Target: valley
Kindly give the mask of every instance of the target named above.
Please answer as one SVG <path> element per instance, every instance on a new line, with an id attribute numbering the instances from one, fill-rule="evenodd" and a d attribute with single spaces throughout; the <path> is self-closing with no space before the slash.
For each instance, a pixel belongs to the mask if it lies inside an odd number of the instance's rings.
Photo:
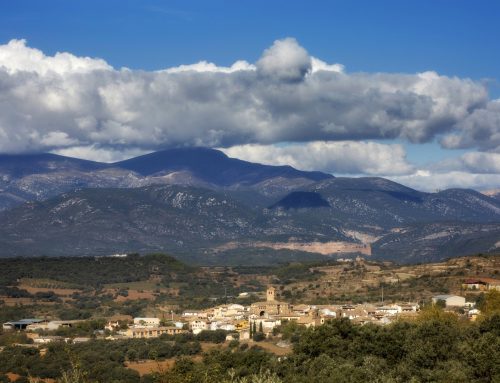
<path id="1" fill-rule="evenodd" d="M 424 340 L 436 346 L 443 337 L 433 338 L 429 326 L 453 331 L 447 342 L 466 342 L 462 339 L 470 331 L 492 337 L 497 328 L 500 264 L 500 254 L 456 257 L 443 262 L 414 265 L 400 265 L 389 262 L 377 262 L 361 258 L 285 263 L 272 266 L 197 267 L 189 266 L 168 255 L 154 254 L 142 256 L 132 254 L 109 257 L 49 257 L 0 259 L 0 323 L 0 379 L 29 379 L 47 383 L 59 381 L 64 374 L 84 373 L 93 380 L 139 383 L 170 381 L 179 374 L 184 377 L 188 368 L 191 374 L 201 373 L 210 365 L 210 374 L 217 374 L 219 363 L 229 363 L 244 376 L 251 360 L 271 371 L 279 371 L 288 382 L 290 365 L 283 371 L 277 367 L 300 356 L 311 344 L 311 337 L 320 336 L 312 348 L 334 339 L 339 331 L 347 345 L 361 345 L 348 358 L 355 358 L 370 344 L 369 355 L 378 354 L 387 359 L 410 355 L 412 347 L 387 352 L 387 344 L 396 337 L 413 342 Z M 436 297 L 452 297 L 462 299 L 464 304 L 457 306 L 432 303 Z M 387 333 L 388 338 L 378 346 L 372 344 L 374 334 Z M 450 354 L 449 358 L 466 358 L 467 353 Z M 478 375 L 476 367 L 471 366 L 463 369 Z M 418 339 L 412 332 L 428 331 Z M 400 375 L 401 368 L 386 373 Z M 230 372 L 224 370 L 220 374 L 226 378 Z M 280 306 L 282 313 L 271 311 Z M 495 355 L 494 347 L 487 355 Z M 479 342 L 475 336 L 469 342 Z"/>

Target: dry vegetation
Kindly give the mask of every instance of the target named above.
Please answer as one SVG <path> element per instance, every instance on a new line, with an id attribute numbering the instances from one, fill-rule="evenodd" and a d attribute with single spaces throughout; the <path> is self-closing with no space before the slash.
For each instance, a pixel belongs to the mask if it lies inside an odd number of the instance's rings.
<path id="1" fill-rule="evenodd" d="M 417 300 L 426 299 L 437 293 L 464 294 L 462 283 L 464 279 L 478 277 L 499 277 L 500 263 L 500 256 L 475 256 L 451 259 L 445 262 L 428 264 L 400 266 L 389 263 L 376 263 L 359 259 L 358 261 L 328 266 L 311 267 L 311 271 L 320 272 L 315 280 L 294 282 L 284 287 L 281 292 L 283 296 L 294 297 L 301 301 L 313 301 L 319 299 L 348 300 L 355 298 L 368 300 L 381 299 L 383 292 L 386 298 Z M 468 295 L 475 292 L 467 291 Z"/>

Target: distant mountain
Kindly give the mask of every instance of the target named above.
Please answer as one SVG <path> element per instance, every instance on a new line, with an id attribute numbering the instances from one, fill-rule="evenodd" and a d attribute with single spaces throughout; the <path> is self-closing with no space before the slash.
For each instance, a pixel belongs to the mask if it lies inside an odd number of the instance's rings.
<path id="1" fill-rule="evenodd" d="M 496 252 L 500 251 L 500 223 L 485 224 L 462 222 L 436 222 L 438 223 L 417 224 L 396 230 L 372 244 L 372 249 L 377 259 L 390 260 L 402 263 L 416 263 L 438 261 L 446 258 L 479 253 Z"/>
<path id="2" fill-rule="evenodd" d="M 313 181 L 318 181 L 334 177 L 325 173 L 300 171 L 290 166 L 274 166 L 258 164 L 231 158 L 220 151 L 206 148 L 180 148 L 156 152 L 113 164 L 114 167 L 131 170 L 144 176 L 159 175 L 182 171 L 188 172 L 197 178 L 205 182 L 227 187 L 238 185 L 249 186 L 257 184 L 267 180 L 279 177 L 289 179 L 304 178 Z"/>
<path id="3" fill-rule="evenodd" d="M 373 253 L 376 257 L 411 262 L 441 259 L 456 250 L 462 255 L 467 248 L 475 251 L 489 251 L 500 245 L 500 202 L 473 191 L 463 190 L 451 190 L 438 193 L 421 193 L 389 181 L 375 178 L 347 179 L 340 178 L 318 182 L 308 187 L 317 192 L 307 191 L 293 192 L 272 204 L 278 208 L 270 209 L 244 201 L 256 201 L 239 190 L 214 190 L 183 185 L 161 185 L 136 188 L 106 189 L 85 189 L 67 193 L 45 201 L 31 203 L 0 213 L 0 256 L 15 255 L 81 255 L 132 252 L 170 251 L 176 254 L 189 254 L 203 263 L 203 257 L 223 257 L 226 248 L 233 252 L 239 246 L 246 247 L 253 242 L 281 243 L 289 241 L 303 243 L 324 242 L 373 243 Z M 440 234 L 452 229 L 453 235 L 443 234 L 433 235 L 433 230 Z"/>
<path id="4" fill-rule="evenodd" d="M 268 205 L 268 209 L 264 209 L 265 216 L 274 221 L 277 227 L 302 228 L 309 238 L 313 236 L 320 241 L 326 241 L 330 238 L 345 235 L 353 241 L 371 242 L 390 233 L 395 229 L 411 225 L 441 222 L 456 222 L 500 224 L 500 201 L 481 194 L 473 190 L 463 189 L 450 189 L 435 193 L 421 192 L 382 178 L 369 177 L 359 178 L 338 178 L 316 182 L 289 193 Z"/>
<path id="5" fill-rule="evenodd" d="M 171 185 L 129 189 L 88 189 L 72 192 L 41 202 L 34 202 L 0 213 L 0 255 L 99 255 L 138 251 L 151 251 L 198 248 L 243 237 L 250 237 L 262 232 L 254 228 L 255 214 L 240 203 L 223 194 L 204 189 Z"/>
<path id="6" fill-rule="evenodd" d="M 287 166 L 267 166 L 230 158 L 218 150 L 199 148 L 164 150 L 110 165 L 49 154 L 0 157 L 0 256 L 21 255 L 93 255 L 129 252 L 167 251 L 191 256 L 203 261 L 204 257 L 224 259 L 245 247 L 246 254 L 252 254 L 252 243 L 264 243 L 268 248 L 265 253 L 272 257 L 272 244 L 293 243 L 287 248 L 308 249 L 302 244 L 314 244 L 311 248 L 335 249 L 335 255 L 342 254 L 343 248 L 365 249 L 371 245 L 371 252 L 376 257 L 411 262 L 437 259 L 467 252 L 492 251 L 500 247 L 500 199 L 466 189 L 450 189 L 435 193 L 424 193 L 382 178 L 338 178 L 319 172 L 303 172 Z"/>
<path id="7" fill-rule="evenodd" d="M 463 189 L 451 189 L 436 193 L 424 193 L 382 178 L 369 178 L 337 178 L 330 180 L 326 180 L 307 186 L 305 190 L 318 193 L 329 203 L 331 209 L 325 209 L 312 213 L 318 220 L 326 216 L 342 222 L 342 226 L 362 231 L 363 226 L 387 229 L 420 222 L 456 221 L 473 222 L 500 222 L 500 202 L 473 190 Z"/>
<path id="8" fill-rule="evenodd" d="M 0 179 L 7 180 L 19 178 L 29 175 L 59 172 L 66 171 L 72 171 L 87 172 L 102 169 L 108 167 L 108 165 L 97 162 L 84 160 L 47 153 L 44 154 L 0 154 Z"/>
<path id="9" fill-rule="evenodd" d="M 300 171 L 288 166 L 271 166 L 257 164 L 230 158 L 220 151 L 206 148 L 186 148 L 160 151 L 113 164 L 108 164 L 82 160 L 51 154 L 27 155 L 0 155 L 0 211 L 7 209 L 28 201 L 40 201 L 61 193 L 82 188 L 107 188 L 112 187 L 131 188 L 157 184 L 167 184 L 186 185 L 213 189 L 228 188 L 240 190 L 253 189 L 264 195 L 273 196 L 321 180 L 334 178 L 330 174 Z"/>

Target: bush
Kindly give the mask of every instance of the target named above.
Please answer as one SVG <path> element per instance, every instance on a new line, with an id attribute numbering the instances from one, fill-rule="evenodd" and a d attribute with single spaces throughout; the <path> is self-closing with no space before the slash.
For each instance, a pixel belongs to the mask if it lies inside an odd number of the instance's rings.
<path id="1" fill-rule="evenodd" d="M 266 338 L 265 334 L 261 332 L 258 332 L 254 334 L 253 337 L 252 337 L 255 342 L 259 342 L 265 340 Z"/>

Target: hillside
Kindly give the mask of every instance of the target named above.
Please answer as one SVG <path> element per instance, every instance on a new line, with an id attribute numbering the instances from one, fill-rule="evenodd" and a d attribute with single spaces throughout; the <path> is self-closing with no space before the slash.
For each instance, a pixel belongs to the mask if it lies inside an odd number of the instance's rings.
<path id="1" fill-rule="evenodd" d="M 275 195 L 322 180 L 334 177 L 325 173 L 300 171 L 288 166 L 272 166 L 256 164 L 227 157 L 223 152 L 217 150 L 204 148 L 187 148 L 185 149 L 171 149 L 153 153 L 112 164 L 101 163 L 50 154 L 28 155 L 0 155 L 0 211 L 31 201 L 39 201 L 81 188 L 132 188 L 158 184 L 188 185 L 213 189 L 228 188 L 240 190 L 254 189 L 265 195 Z"/>
<path id="2" fill-rule="evenodd" d="M 436 222 L 427 224 L 417 224 L 405 227 L 383 237 L 372 244 L 372 249 L 377 258 L 406 263 L 425 262 L 434 262 L 445 258 L 461 256 L 473 253 L 497 251 L 500 247 L 500 224 L 496 223 L 487 224 L 460 222 Z"/>
<path id="3" fill-rule="evenodd" d="M 242 236 L 249 237 L 262 232 L 254 226 L 255 218 L 254 213 L 238 202 L 226 195 L 208 190 L 171 185 L 129 189 L 87 189 L 66 194 L 41 202 L 32 203 L 1 213 L 0 218 L 5 224 L 0 228 L 0 255 L 105 255 L 137 251 L 146 252 L 163 250 L 200 248 L 220 241 L 231 240 Z"/>
<path id="4" fill-rule="evenodd" d="M 329 203 L 318 193 L 300 191 L 296 191 L 289 194 L 282 199 L 271 206 L 270 209 L 281 208 L 286 210 L 293 209 L 315 208 L 322 207 L 330 207 Z"/>
<path id="5" fill-rule="evenodd" d="M 498 246 L 500 226 L 498 220 L 499 202 L 472 191 L 446 191 L 435 194 L 421 193 L 382 179 L 335 179 L 314 184 L 314 192 L 305 192 L 307 206 L 303 205 L 304 200 L 299 198 L 301 208 L 286 209 L 282 207 L 269 209 L 245 202 L 245 195 L 238 191 L 217 191 L 189 186 L 168 185 L 126 189 L 85 189 L 64 194 L 42 202 L 35 202 L 0 213 L 0 255 L 105 255 L 130 252 L 170 251 L 203 264 L 226 263 L 230 253 L 243 263 L 254 264 L 253 260 L 240 257 L 237 253 L 261 243 L 263 247 L 274 248 L 274 244 L 314 244 L 309 252 L 301 245 L 293 246 L 281 245 L 276 248 L 298 249 L 288 255 L 305 259 L 324 243 L 326 248 L 336 248 L 334 256 L 357 251 L 351 244 L 372 245 L 372 254 L 379 259 L 391 259 L 402 262 L 419 262 L 423 260 L 438 260 L 455 254 L 460 255 L 472 251 L 494 251 Z M 259 257 L 261 263 L 272 262 L 273 251 L 265 250 L 266 257 Z M 311 206 L 310 195 L 329 205 Z"/>
<path id="6" fill-rule="evenodd" d="M 33 259 L 29 258 L 14 258 L 0 259 L 0 267 L 3 271 L 0 277 L 0 286 L 16 285 L 18 280 L 25 278 L 32 279 L 47 279 L 78 287 L 89 286 L 98 287 L 105 284 L 146 280 L 154 273 L 167 276 L 172 273 L 179 274 L 187 274 L 195 272 L 195 268 L 187 266 L 171 256 L 160 254 L 153 254 L 142 256 L 131 254 L 126 256 L 106 257 L 41 257 Z"/>

